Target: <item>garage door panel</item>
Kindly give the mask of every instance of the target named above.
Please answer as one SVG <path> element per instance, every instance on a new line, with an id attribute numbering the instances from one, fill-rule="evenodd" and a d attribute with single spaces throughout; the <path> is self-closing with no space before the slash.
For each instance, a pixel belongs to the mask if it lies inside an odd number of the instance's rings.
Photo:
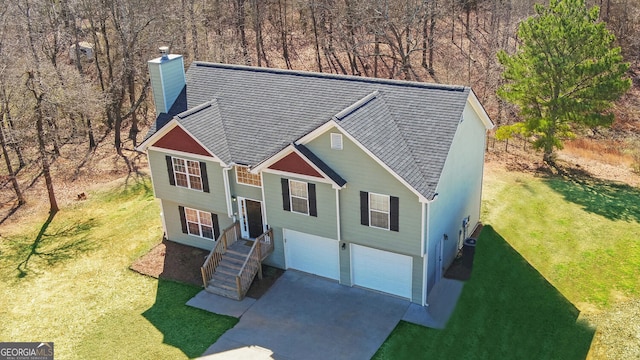
<path id="1" fill-rule="evenodd" d="M 410 299 L 412 294 L 412 258 L 408 256 L 398 254 L 357 245 L 352 245 L 351 250 L 352 281 L 354 285 L 360 286 L 403 297 Z"/>
<path id="2" fill-rule="evenodd" d="M 339 254 L 338 241 L 331 239 L 286 229 L 285 231 L 286 247 L 286 262 L 287 268 L 294 269 L 332 279 L 339 280 Z"/>

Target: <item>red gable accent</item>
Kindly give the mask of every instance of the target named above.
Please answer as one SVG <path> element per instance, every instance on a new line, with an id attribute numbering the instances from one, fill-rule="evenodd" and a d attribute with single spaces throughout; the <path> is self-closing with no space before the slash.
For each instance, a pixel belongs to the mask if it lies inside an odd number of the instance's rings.
<path id="1" fill-rule="evenodd" d="M 211 156 L 211 154 L 199 144 L 179 126 L 176 126 L 172 129 L 153 144 L 154 146 L 167 149 L 206 156 Z"/>
<path id="2" fill-rule="evenodd" d="M 292 152 L 274 164 L 269 167 L 269 169 L 278 170 L 293 173 L 322 178 L 323 176 L 319 173 L 302 158 L 296 153 Z"/>

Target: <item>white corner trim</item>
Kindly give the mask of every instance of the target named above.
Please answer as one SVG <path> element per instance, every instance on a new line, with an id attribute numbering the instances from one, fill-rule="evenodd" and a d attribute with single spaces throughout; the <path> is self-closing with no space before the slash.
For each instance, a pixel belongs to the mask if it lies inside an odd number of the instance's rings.
<path id="1" fill-rule="evenodd" d="M 427 214 L 426 209 L 428 205 L 428 203 L 420 203 L 421 205 L 421 252 L 422 256 L 424 256 L 426 252 L 426 237 L 425 233 L 426 229 L 426 218 Z"/>

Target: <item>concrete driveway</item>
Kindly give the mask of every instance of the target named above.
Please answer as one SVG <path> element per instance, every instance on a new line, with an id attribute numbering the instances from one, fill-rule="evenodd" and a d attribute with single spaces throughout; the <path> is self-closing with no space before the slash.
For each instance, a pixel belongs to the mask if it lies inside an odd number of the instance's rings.
<path id="1" fill-rule="evenodd" d="M 202 356 L 207 359 L 370 359 L 385 340 L 409 308 L 409 301 L 362 289 L 344 286 L 326 279 L 294 271 L 288 269 L 276 282 L 268 292 L 257 301 L 248 303 L 247 310 L 242 315 L 238 324 L 220 337 Z"/>

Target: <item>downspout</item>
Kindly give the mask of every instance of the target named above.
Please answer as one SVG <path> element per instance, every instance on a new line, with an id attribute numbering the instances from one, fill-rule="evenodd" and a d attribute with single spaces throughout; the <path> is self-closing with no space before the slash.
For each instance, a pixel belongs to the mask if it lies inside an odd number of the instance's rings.
<path id="1" fill-rule="evenodd" d="M 223 177 L 225 192 L 225 197 L 228 217 L 231 218 L 233 217 L 233 213 L 231 196 L 230 187 L 229 176 L 228 172 L 232 169 L 232 166 L 228 166 L 223 168 Z"/>
<path id="2" fill-rule="evenodd" d="M 426 307 L 429 306 L 427 293 L 428 291 L 428 270 L 429 258 L 430 254 L 429 251 L 430 235 L 429 237 L 430 229 L 430 211 L 431 203 L 435 201 L 438 197 L 438 193 L 435 193 L 430 201 L 423 203 L 423 215 L 426 211 L 426 218 L 425 223 L 426 230 L 423 236 L 425 236 L 425 248 L 424 275 L 424 284 L 423 301 Z"/>
<path id="3" fill-rule="evenodd" d="M 263 222 L 264 220 L 263 226 L 263 230 L 265 231 L 269 228 L 268 223 L 266 202 L 264 186 L 264 181 L 263 172 L 259 172 L 260 177 L 261 189 L 263 212 Z"/>
<path id="4" fill-rule="evenodd" d="M 336 200 L 336 225 L 337 239 L 340 243 L 341 239 L 341 228 L 340 230 L 341 225 L 339 199 L 339 188 L 335 188 Z"/>

